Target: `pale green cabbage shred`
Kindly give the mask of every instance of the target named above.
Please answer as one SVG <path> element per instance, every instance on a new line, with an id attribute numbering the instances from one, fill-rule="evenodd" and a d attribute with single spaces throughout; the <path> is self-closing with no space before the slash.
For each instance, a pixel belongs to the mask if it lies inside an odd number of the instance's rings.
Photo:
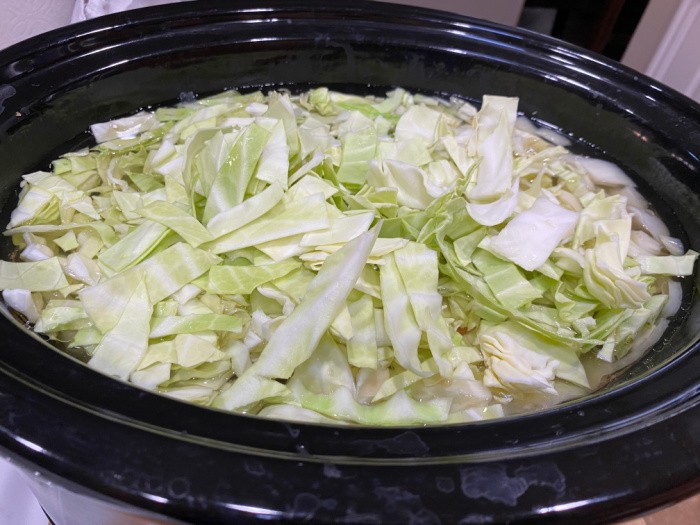
<path id="1" fill-rule="evenodd" d="M 680 287 L 672 277 L 692 274 L 697 252 L 683 253 L 619 167 L 603 160 L 581 157 L 542 138 L 551 137 L 517 114 L 518 98 L 484 95 L 480 110 L 458 97 L 444 100 L 395 89 L 385 97 L 357 96 L 319 88 L 300 94 L 233 91 L 92 126 L 97 146 L 61 156 L 48 170 L 24 175 L 18 204 L 5 234 L 11 236 L 20 254 L 13 262 L 0 261 L 0 284 L 5 302 L 44 335 L 82 352 L 88 367 L 175 398 L 237 412 L 320 423 L 406 425 L 465 422 L 493 418 L 556 401 L 564 387 L 582 394 L 592 388 L 581 358 L 617 360 L 679 300 Z"/>

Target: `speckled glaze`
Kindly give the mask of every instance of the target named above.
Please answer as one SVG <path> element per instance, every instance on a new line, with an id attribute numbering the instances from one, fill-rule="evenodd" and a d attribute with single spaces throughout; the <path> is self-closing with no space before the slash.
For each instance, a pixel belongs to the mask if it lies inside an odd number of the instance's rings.
<path id="1" fill-rule="evenodd" d="M 180 403 L 105 377 L 58 352 L 5 315 L 0 317 L 0 451 L 24 470 L 42 505 L 57 525 L 91 523 L 237 523 L 258 520 L 371 523 L 595 523 L 624 518 L 679 499 L 700 489 L 700 312 L 696 295 L 697 275 L 684 281 L 683 307 L 662 339 L 640 362 L 618 375 L 604 390 L 579 401 L 535 414 L 482 423 L 425 428 L 353 428 L 287 423 L 234 415 Z M 531 33 L 438 12 L 371 2 L 333 3 L 318 1 L 252 1 L 181 4 L 105 17 L 42 35 L 0 52 L 0 223 L 6 224 L 22 173 L 42 168 L 60 152 L 90 144 L 87 125 L 155 105 L 174 102 L 189 93 L 208 94 L 228 88 L 285 87 L 296 91 L 320 84 L 349 91 L 382 93 L 394 85 L 429 94 L 456 94 L 476 101 L 485 93 L 520 97 L 520 110 L 541 124 L 560 129 L 574 140 L 574 148 L 615 161 L 629 172 L 672 230 L 689 247 L 700 249 L 700 107 L 677 93 L 623 67 L 560 42 Z M 12 248 L 5 238 L 0 250 Z"/>

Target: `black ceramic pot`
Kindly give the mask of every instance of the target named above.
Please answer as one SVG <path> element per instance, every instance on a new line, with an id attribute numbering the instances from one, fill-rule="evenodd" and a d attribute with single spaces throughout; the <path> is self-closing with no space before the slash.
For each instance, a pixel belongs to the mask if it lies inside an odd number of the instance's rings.
<path id="1" fill-rule="evenodd" d="M 683 307 L 664 336 L 645 358 L 600 392 L 579 401 L 534 414 L 490 422 L 428 428 L 353 428 L 287 423 L 234 415 L 184 404 L 103 376 L 45 344 L 7 316 L 0 316 L 0 446 L 3 454 L 24 470 L 41 504 L 57 525 L 155 523 L 237 523 L 256 519 L 361 523 L 485 523 L 510 521 L 591 523 L 621 519 L 677 500 L 700 489 L 700 324 L 695 277 L 685 279 Z M 456 94 L 478 101 L 483 93 L 520 96 L 520 111 L 573 137 L 575 149 L 591 150 L 624 166 L 685 246 L 700 248 L 700 107 L 677 93 L 615 63 L 554 40 L 523 31 L 433 11 L 361 1 L 347 2 L 250 0 L 188 3 L 109 16 L 44 34 L 0 52 L 0 222 L 6 225 L 22 173 L 45 167 L 58 153 L 90 143 L 87 125 L 153 105 L 176 102 L 182 93 L 208 94 L 232 87 L 284 86 L 295 91 L 319 84 L 353 92 L 383 92 L 394 85 L 429 94 Z"/>

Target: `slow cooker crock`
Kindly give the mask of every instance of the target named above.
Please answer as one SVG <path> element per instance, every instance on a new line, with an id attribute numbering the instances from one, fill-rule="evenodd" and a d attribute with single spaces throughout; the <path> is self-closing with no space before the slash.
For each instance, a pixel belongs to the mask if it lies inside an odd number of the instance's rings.
<path id="1" fill-rule="evenodd" d="M 22 469 L 46 512 L 57 525 L 88 523 L 236 523 L 258 519 L 296 521 L 372 523 L 489 523 L 493 522 L 590 523 L 618 520 L 677 500 L 700 490 L 700 324 L 695 275 L 685 280 L 683 306 L 662 338 L 641 361 L 618 374 L 605 388 L 585 398 L 538 413 L 489 422 L 421 428 L 357 428 L 290 423 L 231 414 L 181 403 L 100 375 L 29 332 L 7 312 L 0 317 L 0 452 Z M 700 107 L 682 95 L 618 64 L 537 34 L 434 11 L 365 1 L 343 2 L 262 0 L 194 2 L 128 12 L 66 27 L 31 39 L 0 52 L 0 223 L 5 224 L 16 201 L 20 174 L 45 167 L 58 153 L 90 144 L 89 124 L 186 97 L 213 93 L 228 88 L 287 88 L 294 91 L 320 85 L 360 93 L 382 93 L 395 86 L 429 94 L 458 95 L 475 102 L 485 93 L 520 97 L 520 110 L 540 124 L 560 130 L 572 139 L 574 149 L 613 160 L 627 170 L 685 246 L 700 250 Z M 6 255 L 12 247 L 6 238 L 1 246 Z"/>

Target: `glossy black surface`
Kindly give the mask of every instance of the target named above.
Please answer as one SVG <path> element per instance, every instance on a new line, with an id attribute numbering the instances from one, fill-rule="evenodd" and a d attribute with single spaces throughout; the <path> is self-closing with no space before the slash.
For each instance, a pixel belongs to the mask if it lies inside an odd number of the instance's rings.
<path id="1" fill-rule="evenodd" d="M 222 523 L 258 517 L 315 521 L 473 523 L 512 521 L 591 523 L 625 517 L 675 500 L 700 489 L 700 312 L 696 295 L 697 275 L 684 281 L 684 306 L 661 342 L 641 361 L 623 373 L 603 393 L 538 414 L 461 426 L 387 429 L 328 427 L 267 421 L 199 408 L 155 395 L 98 374 L 43 343 L 8 318 L 0 315 L 0 447 L 28 470 L 69 489 L 197 523 Z M 613 160 L 628 170 L 671 228 L 690 247 L 700 250 L 700 107 L 671 90 L 605 59 L 535 34 L 432 11 L 376 3 L 266 2 L 211 2 L 174 5 L 111 16 L 48 33 L 0 52 L 0 222 L 6 225 L 22 173 L 42 168 L 61 151 L 90 143 L 87 125 L 149 106 L 174 102 L 185 93 L 206 94 L 227 88 L 284 87 L 297 91 L 318 84 L 356 92 L 383 92 L 394 86 L 432 94 L 456 94 L 478 101 L 483 93 L 520 96 L 520 111 L 543 124 L 560 128 L 583 148 L 596 147 L 596 154 Z"/>

